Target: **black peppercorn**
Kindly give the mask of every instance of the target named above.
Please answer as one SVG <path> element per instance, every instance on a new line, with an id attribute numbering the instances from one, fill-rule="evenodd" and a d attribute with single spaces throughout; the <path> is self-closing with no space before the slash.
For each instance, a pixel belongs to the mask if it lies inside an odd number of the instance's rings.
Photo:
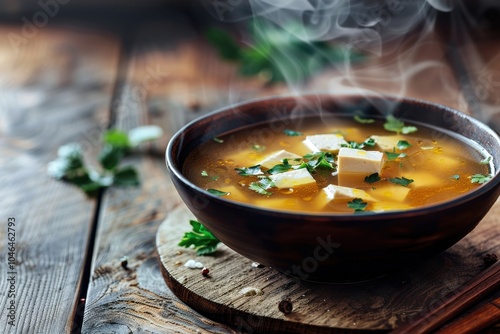
<path id="1" fill-rule="evenodd" d="M 283 300 L 279 303 L 278 308 L 280 311 L 286 315 L 290 314 L 291 313 L 293 309 L 293 305 L 290 299 L 286 299 L 284 300 Z"/>

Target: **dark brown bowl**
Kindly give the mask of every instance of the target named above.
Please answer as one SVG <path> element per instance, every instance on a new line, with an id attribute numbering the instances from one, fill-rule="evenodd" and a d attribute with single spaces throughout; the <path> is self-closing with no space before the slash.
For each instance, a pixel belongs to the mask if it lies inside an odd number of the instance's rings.
<path id="1" fill-rule="evenodd" d="M 447 249 L 468 234 L 483 218 L 499 196 L 500 139 L 496 133 L 480 122 L 460 112 L 444 106 L 424 101 L 405 98 L 384 97 L 312 95 L 309 96 L 274 97 L 231 106 L 205 116 L 185 126 L 171 139 L 166 152 L 167 165 L 174 183 L 183 200 L 196 217 L 218 238 L 229 247 L 252 260 L 272 267 L 305 280 L 322 281 L 359 280 L 392 272 L 426 259 Z M 271 120 L 269 131 L 281 131 L 290 118 L 325 113 L 344 115 L 360 109 L 371 115 L 383 116 L 388 112 L 403 120 L 422 123 L 457 133 L 471 139 L 487 150 L 493 156 L 494 174 L 492 179 L 472 192 L 458 198 L 435 205 L 413 210 L 367 214 L 303 214 L 273 210 L 235 202 L 211 194 L 191 183 L 181 172 L 187 154 L 199 144 L 229 131 L 257 123 Z"/>

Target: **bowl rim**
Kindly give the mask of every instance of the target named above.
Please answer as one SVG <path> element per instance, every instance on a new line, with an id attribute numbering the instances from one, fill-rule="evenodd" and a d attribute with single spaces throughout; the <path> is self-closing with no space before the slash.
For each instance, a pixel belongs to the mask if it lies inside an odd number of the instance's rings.
<path id="1" fill-rule="evenodd" d="M 271 216 L 277 216 L 298 219 L 309 219 L 314 218 L 320 220 L 344 220 L 363 221 L 380 220 L 427 214 L 429 211 L 436 212 L 447 210 L 485 194 L 500 183 L 500 166 L 494 165 L 494 175 L 490 180 L 473 190 L 452 199 L 441 202 L 407 210 L 396 210 L 380 212 L 340 213 L 308 212 L 292 211 L 268 208 L 227 199 L 210 193 L 188 180 L 177 167 L 176 158 L 172 156 L 174 145 L 183 135 L 186 130 L 193 127 L 198 123 L 217 114 L 253 104 L 276 100 L 282 100 L 302 98 L 309 99 L 313 97 L 324 98 L 332 97 L 341 99 L 351 97 L 389 99 L 432 106 L 465 118 L 495 139 L 500 144 L 500 136 L 487 125 L 472 116 L 451 107 L 438 103 L 421 99 L 388 94 L 369 94 L 353 93 L 343 94 L 321 93 L 305 93 L 275 95 L 246 100 L 241 102 L 230 104 L 214 110 L 189 122 L 180 128 L 169 140 L 165 154 L 165 161 L 169 172 L 173 174 L 183 183 L 195 191 L 202 194 L 221 204 L 245 211 L 258 212 Z M 439 129 L 439 126 L 434 126 Z"/>

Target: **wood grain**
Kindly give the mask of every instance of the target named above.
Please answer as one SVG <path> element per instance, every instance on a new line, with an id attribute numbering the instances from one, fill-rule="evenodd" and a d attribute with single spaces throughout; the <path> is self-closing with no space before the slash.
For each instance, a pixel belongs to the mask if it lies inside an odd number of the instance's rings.
<path id="1" fill-rule="evenodd" d="M 354 284 L 317 284 L 298 281 L 269 268 L 253 268 L 251 260 L 243 257 L 223 245 L 214 256 L 196 257 L 194 250 L 186 250 L 176 245 L 185 231 L 189 230 L 189 219 L 194 218 L 185 206 L 178 206 L 160 226 L 157 236 L 158 252 L 165 272 L 164 276 L 171 289 L 190 306 L 220 321 L 226 320 L 240 327 L 247 326 L 256 331 L 266 333 L 319 333 L 354 332 L 358 330 L 381 331 L 391 330 L 409 321 L 419 312 L 433 309 L 444 303 L 444 296 L 457 288 L 481 271 L 482 258 L 475 246 L 483 232 L 493 233 L 498 237 L 500 233 L 499 227 L 492 221 L 482 224 L 470 235 L 446 252 L 406 271 L 371 281 Z M 189 259 L 195 259 L 210 269 L 210 278 L 203 277 L 199 270 L 188 269 L 182 265 Z M 279 302 L 288 297 L 294 305 L 294 312 L 287 316 L 278 311 Z M 253 287 L 262 291 L 262 295 L 244 296 L 240 291 L 247 287 Z M 491 240 L 482 251 L 498 251 L 498 245 Z"/>
<path id="2" fill-rule="evenodd" d="M 91 278 L 86 304 L 82 333 L 194 333 L 234 333 L 233 329 L 206 318 L 185 305 L 169 290 L 162 279 L 156 255 L 155 237 L 159 224 L 180 202 L 168 177 L 162 153 L 160 157 L 146 154 L 149 149 L 145 146 L 143 152 L 129 158 L 125 163 L 134 166 L 143 180 L 139 188 L 111 189 L 104 195 L 97 234 Z M 168 136 L 174 130 L 168 122 L 164 123 L 158 120 L 168 120 L 185 111 L 177 106 L 185 104 L 184 94 L 175 95 L 170 90 L 177 86 L 190 87 L 195 79 L 190 66 L 192 60 L 189 49 L 184 47 L 195 35 L 181 16 L 170 17 L 165 24 L 154 23 L 138 31 L 128 61 L 127 71 L 121 95 L 116 97 L 117 110 L 115 127 L 124 130 L 146 124 L 160 124 Z M 168 91 L 172 104 L 159 112 L 168 112 L 168 116 L 159 115 L 157 109 L 151 116 L 148 106 Z M 123 255 L 128 257 L 127 270 L 120 265 Z M 179 34 L 165 34 L 166 31 L 175 31 Z M 183 93 L 188 94 L 190 89 L 186 87 Z M 155 142 L 152 147 L 160 147 Z"/>
<path id="3" fill-rule="evenodd" d="M 74 141 L 80 142 L 87 153 L 95 152 L 96 141 L 108 116 L 105 111 L 110 101 L 110 90 L 113 76 L 112 69 L 116 65 L 117 45 L 112 37 L 90 31 L 73 32 L 56 29 L 40 29 L 36 35 L 29 38 L 18 51 L 9 39 L 10 33 L 23 37 L 22 30 L 17 27 L 1 25 L 0 30 L 0 126 L 0 221 L 0 250 L 2 277 L 0 281 L 0 317 L 0 333 L 63 333 L 71 331 L 73 318 L 76 308 L 96 202 L 85 197 L 80 190 L 47 177 L 47 163 L 55 158 L 58 146 Z M 14 217 L 16 221 L 16 313 L 15 326 L 8 325 L 7 320 L 7 268 L 6 256 L 7 248 L 7 217 Z"/>

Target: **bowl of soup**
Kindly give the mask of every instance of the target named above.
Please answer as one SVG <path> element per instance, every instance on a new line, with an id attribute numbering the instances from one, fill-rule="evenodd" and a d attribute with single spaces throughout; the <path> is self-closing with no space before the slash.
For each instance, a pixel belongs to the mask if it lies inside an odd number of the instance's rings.
<path id="1" fill-rule="evenodd" d="M 303 280 L 340 282 L 362 280 L 400 270 L 444 251 L 472 231 L 499 197 L 500 140 L 497 134 L 481 122 L 454 109 L 420 100 L 387 96 L 337 96 L 316 94 L 267 98 L 229 106 L 191 122 L 173 136 L 166 150 L 167 166 L 175 186 L 186 205 L 205 227 L 227 246 L 247 258 Z"/>

